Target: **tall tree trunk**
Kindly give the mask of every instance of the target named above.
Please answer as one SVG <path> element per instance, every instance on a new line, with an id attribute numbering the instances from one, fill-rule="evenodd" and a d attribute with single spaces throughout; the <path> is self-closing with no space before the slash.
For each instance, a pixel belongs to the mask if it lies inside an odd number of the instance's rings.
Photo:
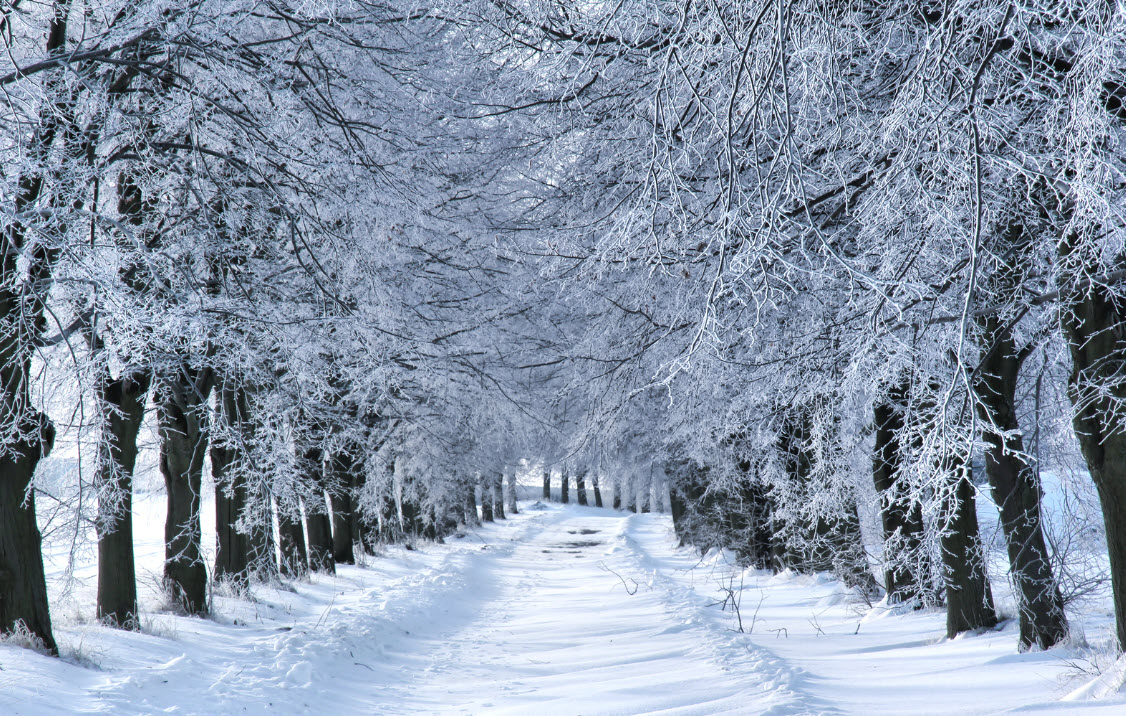
<path id="1" fill-rule="evenodd" d="M 954 483 L 949 491 L 944 517 L 947 525 L 940 539 L 944 564 L 947 611 L 947 637 L 952 638 L 962 632 L 992 627 L 998 622 L 985 568 L 983 547 L 980 538 L 973 487 L 967 462 L 960 454 L 950 458 L 946 469 Z"/>
<path id="2" fill-rule="evenodd" d="M 637 498 L 636 507 L 638 513 L 650 513 L 652 505 L 652 466 L 639 481 L 640 490 Z"/>
<path id="3" fill-rule="evenodd" d="M 182 365 L 179 369 L 163 377 L 158 388 L 158 422 L 161 441 L 160 470 L 164 478 L 167 496 L 167 514 L 165 528 L 164 583 L 172 602 L 189 614 L 203 614 L 207 612 L 207 571 L 202 552 L 200 507 L 203 468 L 207 446 L 207 402 L 211 387 L 211 372 L 207 369 L 199 370 Z"/>
<path id="4" fill-rule="evenodd" d="M 503 493 L 503 472 L 491 475 L 490 481 L 494 515 L 496 519 L 506 519 L 505 508 Z"/>
<path id="5" fill-rule="evenodd" d="M 613 510 L 618 510 L 622 509 L 622 490 L 620 484 L 620 477 L 612 479 L 610 483 L 611 495 L 611 502 Z M 671 496 L 673 491 L 669 491 Z"/>
<path id="6" fill-rule="evenodd" d="M 567 468 L 564 466 L 561 470 L 561 501 L 564 505 L 569 503 L 569 476 Z"/>
<path id="7" fill-rule="evenodd" d="M 1066 638 L 1068 627 L 1061 595 L 1051 567 L 1050 558 L 1042 529 L 1040 486 L 1036 474 L 1026 458 L 1016 410 L 1017 378 L 1028 349 L 1018 351 L 1009 326 L 994 315 L 978 321 L 982 332 L 982 359 L 974 385 L 978 414 L 984 426 L 986 471 L 1001 518 L 1018 605 L 1021 651 L 1032 647 L 1049 648 Z"/>
<path id="8" fill-rule="evenodd" d="M 1073 426 L 1087 466 L 1098 493 L 1102 508 L 1110 565 L 1111 588 L 1115 609 L 1118 650 L 1126 649 L 1126 432 L 1123 415 L 1126 404 L 1126 381 L 1123 377 L 1123 366 L 1126 359 L 1126 304 L 1104 286 L 1078 279 L 1065 295 L 1060 314 L 1072 361 L 1068 393 L 1074 406 Z M 1069 258 L 1076 238 L 1070 237 L 1062 244 L 1061 253 Z M 1120 259 L 1119 268 L 1126 262 Z"/>
<path id="9" fill-rule="evenodd" d="M 518 494 L 517 471 L 514 469 L 508 472 L 508 495 L 507 510 L 509 514 L 518 514 Z"/>
<path id="10" fill-rule="evenodd" d="M 592 484 L 595 501 L 595 506 L 600 508 L 604 506 L 599 483 L 600 482 L 598 473 L 597 472 L 592 475 Z"/>
<path id="11" fill-rule="evenodd" d="M 545 501 L 551 501 L 551 494 L 550 481 L 551 475 L 550 471 L 545 469 L 543 473 L 543 488 L 542 499 Z"/>
<path id="12" fill-rule="evenodd" d="M 481 518 L 483 522 L 494 522 L 493 504 L 489 482 L 487 478 L 482 477 L 479 482 L 481 511 Z"/>
<path id="13" fill-rule="evenodd" d="M 476 490 L 474 483 L 470 480 L 466 480 L 462 488 L 464 495 L 464 521 L 467 527 L 472 528 L 480 525 L 481 521 L 477 511 Z"/>
<path id="14" fill-rule="evenodd" d="M 41 536 L 36 522 L 34 492 L 29 490 L 36 465 L 49 453 L 53 443 L 54 429 L 43 415 L 40 424 L 25 426 L 20 441 L 6 450 L 0 460 L 0 633 L 10 633 L 22 626 L 39 638 L 50 653 L 58 653 L 50 622 L 44 567 L 41 555 Z M 0 365 L 0 385 L 10 385 L 9 366 Z"/>
<path id="15" fill-rule="evenodd" d="M 588 505 L 588 499 L 586 487 L 586 469 L 580 469 L 576 474 L 576 493 L 577 503 L 582 506 Z"/>
<path id="16" fill-rule="evenodd" d="M 305 508 L 306 530 L 308 534 L 308 543 L 310 569 L 316 572 L 335 574 L 334 545 L 331 524 L 331 517 L 328 511 L 325 492 L 318 487 L 305 501 Z"/>
<path id="17" fill-rule="evenodd" d="M 61 250 L 38 237 L 28 240 L 29 228 L 22 220 L 9 220 L 0 239 L 0 430 L 10 437 L 0 456 L 0 635 L 24 628 L 40 640 L 51 654 L 57 653 L 51 622 L 32 482 L 36 466 L 52 449 L 55 433 L 49 418 L 33 406 L 30 393 L 31 356 L 45 329 L 46 294 Z M 32 167 L 46 167 L 61 130 L 66 163 L 82 159 L 89 165 L 93 155 L 93 141 L 79 142 L 73 97 L 76 90 L 62 88 L 63 70 L 47 74 L 48 95 L 55 94 L 54 101 L 44 102 L 38 125 L 25 148 Z M 37 168 L 19 176 L 11 217 L 36 208 L 43 197 L 46 178 Z M 66 50 L 70 2 L 55 2 L 46 40 L 46 57 L 55 56 Z M 50 202 L 56 206 L 81 202 L 76 191 L 58 191 Z M 74 72 L 76 65 L 65 69 L 66 73 Z M 81 80 L 72 87 L 84 86 Z"/>
<path id="18" fill-rule="evenodd" d="M 97 397 L 103 420 L 96 479 L 99 490 L 98 521 L 98 577 L 97 618 L 104 623 L 132 629 L 137 628 L 137 594 L 133 538 L 132 481 L 138 450 L 137 439 L 144 416 L 145 402 L 152 376 L 147 371 L 131 371 L 114 380 L 106 371 L 97 385 Z"/>
<path id="19" fill-rule="evenodd" d="M 280 569 L 282 575 L 291 578 L 298 578 L 307 574 L 309 567 L 301 516 L 299 507 L 295 504 L 287 511 L 280 502 L 277 507 L 279 549 L 281 558 Z"/>
<path id="20" fill-rule="evenodd" d="M 890 566 L 885 570 L 885 587 L 888 604 L 911 603 L 922 608 L 928 596 L 930 579 L 929 559 L 923 551 L 924 528 L 921 506 L 909 497 L 900 479 L 904 464 L 904 455 L 901 437 L 905 422 L 909 384 L 905 381 L 890 389 L 886 401 L 874 405 L 875 445 L 873 460 L 873 482 L 880 501 L 880 514 L 886 551 L 885 560 Z"/>
<path id="21" fill-rule="evenodd" d="M 333 554 L 336 564 L 355 564 L 354 548 L 356 537 L 353 527 L 353 507 L 355 460 L 349 447 L 345 447 L 330 459 L 329 468 L 331 473 L 330 494 L 332 513 Z"/>
<path id="22" fill-rule="evenodd" d="M 238 530 L 238 522 L 248 508 L 248 498 L 245 474 L 231 468 L 235 465 L 238 454 L 237 442 L 245 433 L 244 421 L 248 418 L 247 396 L 244 390 L 225 381 L 218 388 L 216 425 L 212 426 L 210 453 L 216 500 L 216 526 L 217 544 L 214 577 L 215 581 L 227 579 L 242 587 L 249 585 L 252 560 L 251 535 Z"/>
<path id="23" fill-rule="evenodd" d="M 243 515 L 248 523 L 247 541 L 249 549 L 248 561 L 252 577 L 262 581 L 272 581 L 279 573 L 273 523 L 273 513 L 268 486 L 259 480 L 246 486 L 247 502 Z"/>

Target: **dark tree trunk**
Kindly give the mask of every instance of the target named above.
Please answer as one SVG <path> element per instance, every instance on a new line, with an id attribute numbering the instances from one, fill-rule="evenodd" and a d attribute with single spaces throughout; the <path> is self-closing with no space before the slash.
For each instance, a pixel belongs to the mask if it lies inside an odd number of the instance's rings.
<path id="1" fill-rule="evenodd" d="M 588 499 L 586 487 L 586 471 L 581 469 L 576 473 L 576 493 L 577 503 L 582 506 L 588 506 Z"/>
<path id="2" fill-rule="evenodd" d="M 508 495 L 507 510 L 509 514 L 518 514 L 518 493 L 517 474 L 516 470 L 511 470 L 508 474 Z"/>
<path id="3" fill-rule="evenodd" d="M 1123 428 L 1123 406 L 1126 402 L 1126 384 L 1122 378 L 1126 356 L 1126 305 L 1104 287 L 1092 283 L 1083 290 L 1072 290 L 1061 310 L 1061 317 L 1072 360 L 1069 394 L 1075 408 L 1073 424 L 1087 467 L 1099 494 L 1107 542 L 1119 650 L 1126 648 L 1126 432 Z M 1071 252 L 1074 239 L 1070 238 L 1062 247 L 1062 253 Z"/>
<path id="4" fill-rule="evenodd" d="M 481 518 L 483 522 L 494 522 L 493 503 L 489 479 L 483 476 L 479 481 L 480 493 L 481 497 L 480 501 L 481 507 Z"/>
<path id="5" fill-rule="evenodd" d="M 984 551 L 980 538 L 973 486 L 966 461 L 960 456 L 951 457 L 949 468 L 950 479 L 954 480 L 945 508 L 947 527 L 941 538 L 945 577 L 947 612 L 947 637 L 952 638 L 962 632 L 992 627 L 998 622 L 984 563 Z"/>
<path id="6" fill-rule="evenodd" d="M 161 442 L 160 469 L 165 481 L 167 500 L 164 576 L 165 586 L 173 603 L 190 615 L 207 613 L 207 570 L 202 557 L 200 506 L 203 467 L 207 448 L 206 425 L 207 398 L 211 388 L 211 376 L 208 370 L 196 370 L 184 365 L 177 371 L 164 377 L 158 390 L 158 420 Z"/>
<path id="7" fill-rule="evenodd" d="M 325 486 L 327 482 L 325 470 L 323 450 L 319 447 L 321 435 L 315 428 L 309 427 L 310 433 L 302 442 L 305 447 L 299 453 L 298 467 L 302 475 L 302 483 L 309 492 L 303 496 L 303 502 L 309 566 L 313 572 L 335 573 L 334 546 L 332 535 L 331 520 L 326 495 Z"/>
<path id="8" fill-rule="evenodd" d="M 462 489 L 464 493 L 464 521 L 467 527 L 475 527 L 481 524 L 480 518 L 477 509 L 476 494 L 476 490 L 472 481 L 467 481 Z"/>
<path id="9" fill-rule="evenodd" d="M 48 417 L 33 406 L 30 393 L 32 353 L 45 328 L 46 296 L 61 249 L 39 239 L 34 247 L 26 244 L 29 227 L 19 220 L 7 222 L 0 242 L 0 430 L 10 437 L 0 458 L 0 636 L 23 626 L 52 654 L 58 653 L 51 625 L 32 481 L 37 465 L 52 449 L 55 431 Z M 31 167 L 46 165 L 61 131 L 66 162 L 85 161 L 88 165 L 94 153 L 92 140 L 79 140 L 74 114 L 74 89 L 68 90 L 61 85 L 61 70 L 46 75 L 48 94 L 57 93 L 52 101 L 44 103 L 43 113 L 27 147 Z M 45 177 L 34 169 L 19 177 L 11 217 L 36 208 L 44 193 Z M 65 51 L 68 35 L 69 7 L 58 4 L 51 19 L 46 44 L 46 56 L 56 56 Z M 55 191 L 49 202 L 54 206 L 81 202 L 75 191 Z"/>
<path id="10" fill-rule="evenodd" d="M 253 577 L 263 581 L 275 579 L 279 573 L 273 523 L 273 512 L 268 487 L 260 481 L 247 486 L 247 502 L 244 514 L 248 519 L 249 531 L 247 537 L 250 571 Z"/>
<path id="11" fill-rule="evenodd" d="M 11 633 L 21 624 L 43 642 L 44 647 L 54 654 L 58 651 L 51 627 L 44 569 L 41 554 L 41 536 L 36 522 L 34 492 L 29 490 L 34 472 L 39 461 L 48 454 L 53 444 L 54 430 L 44 414 L 39 425 L 29 425 L 22 431 L 26 437 L 8 450 L 0 459 L 0 633 Z M 0 365 L 0 384 L 7 384 L 7 369 Z"/>
<path id="12" fill-rule="evenodd" d="M 98 525 L 98 580 L 97 617 L 104 623 L 131 629 L 137 628 L 137 596 L 133 540 L 132 481 L 138 451 L 137 440 L 144 415 L 145 402 L 152 376 L 144 371 L 130 372 L 114 380 L 107 371 L 97 385 L 97 397 L 103 420 L 96 479 L 99 490 Z"/>
<path id="13" fill-rule="evenodd" d="M 410 537 L 416 537 L 420 535 L 422 530 L 421 517 L 421 511 L 418 503 L 414 497 L 404 495 L 400 497 L 400 513 L 402 520 L 402 527 L 405 534 Z"/>
<path id="14" fill-rule="evenodd" d="M 280 571 L 283 576 L 294 578 L 304 576 L 308 571 L 308 560 L 306 546 L 299 509 L 294 505 L 293 509 L 297 511 L 297 515 L 283 509 L 279 503 L 277 512 L 278 520 L 278 536 L 281 559 Z"/>
<path id="15" fill-rule="evenodd" d="M 543 474 L 543 493 L 542 497 L 544 501 L 551 501 L 550 480 L 551 474 L 549 470 L 545 470 Z"/>
<path id="16" fill-rule="evenodd" d="M 241 437 L 248 411 L 245 391 L 225 383 L 218 389 L 218 404 L 217 425 L 213 426 L 210 451 L 216 498 L 216 524 L 217 544 L 214 580 L 229 580 L 242 587 L 249 585 L 252 560 L 251 534 L 238 531 L 237 523 L 248 508 L 247 488 L 244 475 L 230 469 L 237 460 L 238 450 L 233 441 Z M 220 429 L 225 434 L 221 437 L 216 436 Z"/>
<path id="17" fill-rule="evenodd" d="M 652 468 L 651 468 L 640 481 L 640 489 L 636 504 L 637 513 L 650 513 L 652 505 Z"/>
<path id="18" fill-rule="evenodd" d="M 1061 595 L 1051 567 L 1049 554 L 1042 530 L 1040 486 L 1036 474 L 1026 458 L 1016 410 L 1017 378 L 1028 351 L 1017 351 L 1010 328 L 995 315 L 979 321 L 982 331 L 982 361 L 974 384 L 978 413 L 984 426 L 986 471 L 1001 518 L 1018 605 L 1021 650 L 1036 647 L 1047 649 L 1062 641 L 1069 632 Z"/>
<path id="19" fill-rule="evenodd" d="M 494 515 L 496 519 L 506 519 L 504 498 L 503 493 L 503 473 L 496 473 L 490 479 L 491 492 L 492 498 Z"/>
<path id="20" fill-rule="evenodd" d="M 603 507 L 603 502 L 599 482 L 600 482 L 598 474 L 595 473 L 592 478 L 592 484 L 595 501 L 595 506 L 600 508 Z"/>
<path id="21" fill-rule="evenodd" d="M 354 546 L 356 537 L 353 528 L 353 476 L 355 469 L 355 459 L 347 448 L 333 456 L 329 463 L 330 475 L 330 494 L 332 517 L 333 559 L 338 564 L 355 564 Z"/>
<path id="22" fill-rule="evenodd" d="M 880 512 L 885 547 L 891 554 L 885 559 L 891 565 L 885 571 L 885 588 L 889 604 L 913 603 L 918 607 L 922 607 L 929 593 L 930 575 L 929 561 L 922 549 L 924 530 L 921 508 L 918 502 L 911 500 L 900 480 L 904 457 L 901 435 L 905 425 L 905 414 L 909 385 L 905 382 L 891 388 L 886 401 L 874 405 L 875 445 L 873 464 L 874 485 L 880 500 Z"/>
<path id="23" fill-rule="evenodd" d="M 563 468 L 561 471 L 561 501 L 564 505 L 569 503 L 569 477 L 567 469 Z"/>
<path id="24" fill-rule="evenodd" d="M 612 479 L 610 483 L 611 495 L 611 502 L 613 509 L 618 510 L 622 509 L 622 491 L 619 483 L 619 479 Z M 670 495 L 676 490 L 674 489 L 670 490 Z"/>
<path id="25" fill-rule="evenodd" d="M 305 502 L 306 528 L 308 535 L 308 547 L 310 568 L 316 572 L 335 574 L 334 545 L 331 524 L 331 517 L 328 511 L 325 493 L 317 489 Z"/>
<path id="26" fill-rule="evenodd" d="M 383 544 L 393 544 L 401 541 L 404 535 L 398 511 L 398 506 L 393 495 L 389 492 L 383 492 L 379 497 L 380 510 L 378 520 L 378 541 Z M 389 467 L 389 471 L 394 468 Z"/>

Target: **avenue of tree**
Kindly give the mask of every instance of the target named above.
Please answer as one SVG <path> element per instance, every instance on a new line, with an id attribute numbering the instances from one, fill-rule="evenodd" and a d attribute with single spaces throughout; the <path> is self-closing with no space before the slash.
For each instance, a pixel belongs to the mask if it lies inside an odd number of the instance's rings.
<path id="1" fill-rule="evenodd" d="M 0 168 L 0 631 L 56 653 L 43 562 L 43 510 L 78 539 L 98 543 L 97 619 L 127 629 L 139 627 L 132 526 L 133 477 L 141 464 L 158 464 L 167 500 L 163 587 L 176 610 L 206 614 L 211 590 L 331 570 L 382 544 L 434 540 L 516 510 L 516 478 L 543 480 L 543 496 L 639 511 L 668 504 L 682 544 L 730 549 L 745 566 L 833 574 L 866 598 L 907 609 L 945 605 L 948 637 L 998 623 L 976 503 L 985 491 L 997 506 L 1019 625 L 1019 649 L 1048 648 L 1068 638 L 1075 583 L 1045 524 L 1041 472 L 1071 467 L 1088 473 L 1098 497 L 1120 648 L 1126 633 L 1126 6 L 1109 1 L 625 0 L 613 3 L 531 0 L 342 1 L 228 0 L 5 0 L 0 9 Z M 216 524 L 215 562 L 204 558 L 203 520 Z M 215 514 L 200 514 L 206 482 L 215 484 Z"/>

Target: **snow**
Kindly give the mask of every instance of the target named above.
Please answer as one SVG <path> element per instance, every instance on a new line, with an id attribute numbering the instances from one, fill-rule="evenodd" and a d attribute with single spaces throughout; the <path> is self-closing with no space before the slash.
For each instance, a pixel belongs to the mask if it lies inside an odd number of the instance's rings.
<path id="1" fill-rule="evenodd" d="M 703 557 L 676 546 L 668 516 L 525 501 L 519 514 L 438 545 L 422 544 L 414 551 L 395 546 L 361 566 L 341 566 L 337 575 L 255 588 L 252 597 L 216 595 L 213 618 L 178 617 L 160 610 L 154 590 L 144 592 L 144 631 L 130 634 L 92 624 L 75 605 L 91 605 L 92 563 L 81 564 L 73 593 L 60 595 L 62 561 L 56 552 L 51 567 L 57 634 L 65 658 L 56 660 L 13 645 L 0 645 L 0 714 L 112 713 L 117 714 L 326 714 L 509 713 L 532 714 L 966 714 L 1010 711 L 1097 714 L 1126 713 L 1126 698 L 1117 694 L 1126 666 L 1111 663 L 1098 678 L 1078 672 L 1084 656 L 1073 647 L 1018 655 L 1015 626 L 945 641 L 942 612 L 901 614 L 864 604 L 830 578 L 737 570 L 718 552 Z M 161 499 L 154 495 L 138 499 L 139 572 L 159 573 Z"/>

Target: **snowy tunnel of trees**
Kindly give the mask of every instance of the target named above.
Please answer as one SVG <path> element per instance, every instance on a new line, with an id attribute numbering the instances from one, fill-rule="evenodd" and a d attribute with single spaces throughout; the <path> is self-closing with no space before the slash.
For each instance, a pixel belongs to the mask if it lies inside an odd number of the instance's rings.
<path id="1" fill-rule="evenodd" d="M 975 503 L 985 489 L 998 506 L 1023 649 L 1051 647 L 1069 637 L 1067 607 L 1092 579 L 1109 578 L 1120 646 L 1126 633 L 1126 7 L 1109 1 L 552 0 L 307 0 L 5 0 L 1 9 L 0 196 L 0 631 L 55 652 L 42 552 L 45 519 L 57 538 L 98 544 L 97 619 L 129 629 L 138 626 L 132 515 L 134 469 L 158 463 L 167 499 L 163 587 L 176 610 L 206 614 L 211 589 L 332 569 L 381 544 L 434 540 L 514 509 L 517 477 L 623 509 L 667 502 L 682 545 L 731 549 L 742 563 L 774 571 L 829 572 L 876 602 L 946 609 L 949 637 L 997 623 Z M 1040 477 L 1069 469 L 1087 473 L 1098 501 L 1062 536 L 1047 528 Z M 1101 576 L 1075 570 L 1066 538 L 1096 530 Z M 201 523 L 215 520 L 216 560 L 204 559 Z M 216 512 L 201 515 L 201 486 L 215 482 Z"/>

